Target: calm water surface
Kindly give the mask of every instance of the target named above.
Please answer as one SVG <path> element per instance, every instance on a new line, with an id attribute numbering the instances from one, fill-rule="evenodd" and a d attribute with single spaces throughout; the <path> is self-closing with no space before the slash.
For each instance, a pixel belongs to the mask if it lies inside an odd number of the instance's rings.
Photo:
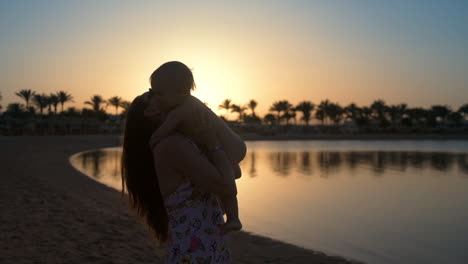
<path id="1" fill-rule="evenodd" d="M 468 263 L 468 141 L 445 141 L 303 141 L 247 142 L 249 152 L 241 165 L 243 176 L 237 182 L 240 214 L 245 230 L 289 242 L 297 245 L 374 263 Z M 78 153 L 70 158 L 74 167 L 100 182 L 120 190 L 120 148 L 110 148 Z"/>

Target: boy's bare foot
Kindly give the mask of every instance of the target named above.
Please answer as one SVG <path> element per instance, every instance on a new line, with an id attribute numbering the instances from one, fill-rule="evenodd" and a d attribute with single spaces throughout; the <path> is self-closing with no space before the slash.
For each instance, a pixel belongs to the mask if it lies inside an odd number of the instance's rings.
<path id="1" fill-rule="evenodd" d="M 233 219 L 235 220 L 228 219 L 225 224 L 219 226 L 221 235 L 224 235 L 230 232 L 235 231 L 239 231 L 242 229 L 242 225 L 240 221 L 240 219 Z"/>

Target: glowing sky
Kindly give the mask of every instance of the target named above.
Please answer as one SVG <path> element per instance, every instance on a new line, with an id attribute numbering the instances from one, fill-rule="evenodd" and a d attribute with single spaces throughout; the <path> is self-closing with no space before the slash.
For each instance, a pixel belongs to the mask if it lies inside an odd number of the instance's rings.
<path id="1" fill-rule="evenodd" d="M 106 98 L 117 95 L 129 100 L 149 88 L 148 78 L 154 69 L 166 61 L 180 60 L 192 68 L 198 89 L 195 94 L 215 110 L 222 99 L 229 98 L 242 105 L 252 99 L 259 101 L 258 112 L 265 113 L 273 101 L 285 99 L 295 104 L 304 99 L 317 103 L 326 98 L 344 105 L 353 102 L 364 106 L 379 98 L 390 104 L 406 102 L 409 106 L 428 107 L 435 104 L 447 104 L 456 110 L 468 100 L 468 1 L 336 1 L 332 0 L 316 1 L 109 1 L 12 1 L 0 1 L 0 89 L 3 99 L 0 103 L 5 108 L 8 103 L 22 101 L 13 93 L 21 89 L 32 89 L 42 94 L 63 90 L 73 94 L 75 101 L 74 106 L 82 109 L 84 101 L 96 93 Z"/>

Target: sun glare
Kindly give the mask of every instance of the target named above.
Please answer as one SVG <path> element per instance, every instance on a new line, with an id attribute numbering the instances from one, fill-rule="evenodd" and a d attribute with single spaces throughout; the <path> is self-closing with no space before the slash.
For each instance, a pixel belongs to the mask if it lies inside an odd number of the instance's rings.
<path id="1" fill-rule="evenodd" d="M 193 94 L 195 96 L 205 103 L 215 112 L 219 114 L 224 114 L 224 111 L 218 109 L 218 105 L 225 99 L 237 100 L 242 97 L 243 89 L 239 89 L 239 87 L 243 87 L 239 80 L 241 80 L 238 75 L 238 68 L 231 65 L 223 65 L 223 61 L 215 61 L 203 60 L 194 64 L 196 66 L 188 65 L 192 69 L 197 87 Z"/>

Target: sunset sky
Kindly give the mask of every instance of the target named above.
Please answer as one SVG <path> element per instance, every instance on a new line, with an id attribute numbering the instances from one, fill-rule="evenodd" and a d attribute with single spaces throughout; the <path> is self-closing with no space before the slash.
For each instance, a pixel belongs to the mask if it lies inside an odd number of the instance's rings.
<path id="1" fill-rule="evenodd" d="M 303 99 L 318 103 L 325 98 L 343 105 L 353 102 L 366 106 L 376 99 L 383 99 L 389 104 L 406 103 L 410 106 L 428 107 L 435 104 L 449 105 L 455 110 L 468 101 L 468 1 L 434 1 L 430 0 L 410 1 L 339 1 L 332 0 L 314 1 L 279 1 L 273 0 L 253 1 L 17 1 L 0 1 L 0 91 L 3 99 L 0 103 L 5 110 L 7 103 L 23 101 L 13 93 L 23 88 L 47 93 L 65 90 L 72 94 L 75 102 L 67 106 L 85 107 L 83 102 L 96 93 L 106 98 L 118 95 L 129 101 L 149 88 L 149 75 L 164 62 L 178 60 L 192 68 L 197 86 L 196 95 L 215 111 L 222 100 L 229 97 L 234 103 L 245 104 L 252 98 L 258 101 L 258 111 L 263 115 L 274 101 L 286 99 L 295 104 Z"/>

